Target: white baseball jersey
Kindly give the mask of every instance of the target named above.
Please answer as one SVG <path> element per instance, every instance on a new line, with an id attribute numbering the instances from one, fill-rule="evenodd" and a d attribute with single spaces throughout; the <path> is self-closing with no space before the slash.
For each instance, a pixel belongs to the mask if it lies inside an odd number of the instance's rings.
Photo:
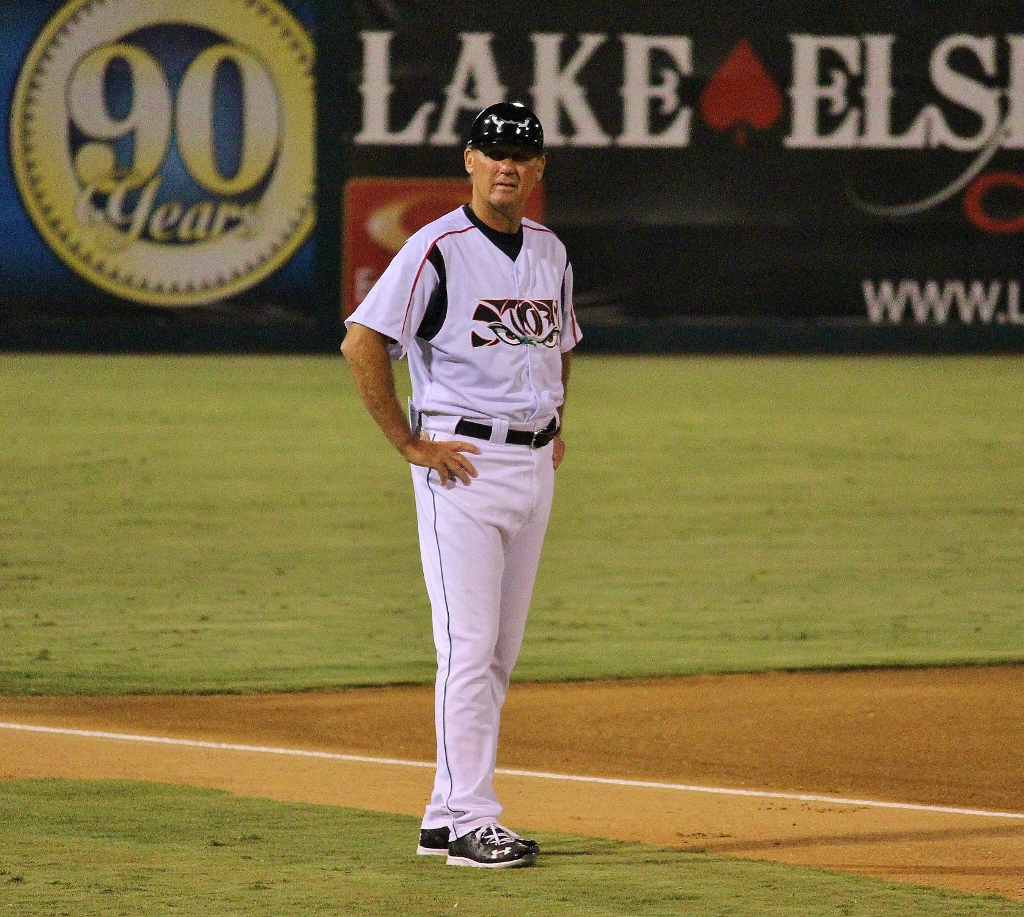
<path id="1" fill-rule="evenodd" d="M 582 337 L 572 308 L 572 271 L 563 245 L 554 233 L 531 220 L 522 220 L 521 248 L 516 255 L 517 236 L 495 232 L 463 206 L 418 230 L 398 253 L 363 302 L 347 320 L 374 329 L 394 342 L 389 349 L 392 359 L 409 357 L 414 403 L 420 414 L 503 420 L 520 426 L 549 421 L 563 402 L 560 353 L 570 350 Z"/>

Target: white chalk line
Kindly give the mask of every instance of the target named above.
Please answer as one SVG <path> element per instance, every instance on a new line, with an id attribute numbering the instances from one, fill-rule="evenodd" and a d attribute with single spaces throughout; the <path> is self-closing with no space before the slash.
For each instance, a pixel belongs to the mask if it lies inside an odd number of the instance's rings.
<path id="1" fill-rule="evenodd" d="M 821 803 L 855 807 L 865 807 L 979 817 L 1024 820 L 1024 813 L 1005 812 L 804 794 L 786 793 L 623 779 L 573 775 L 504 768 L 497 768 L 495 773 L 500 775 L 603 785 L 754 798 Z M 317 751 L 150 736 L 0 722 L 0 729 L 100 739 L 148 743 L 182 747 L 289 756 L 381 765 L 427 768 L 434 769 L 435 763 Z"/>

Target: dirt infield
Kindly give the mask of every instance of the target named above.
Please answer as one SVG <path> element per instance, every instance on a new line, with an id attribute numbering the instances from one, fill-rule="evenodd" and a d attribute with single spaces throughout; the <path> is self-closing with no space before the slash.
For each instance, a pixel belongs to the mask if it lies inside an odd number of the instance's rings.
<path id="1" fill-rule="evenodd" d="M 506 708 L 499 766 L 505 769 L 912 804 L 1024 814 L 1024 666 L 674 678 L 560 685 L 513 685 Z M 832 869 L 1024 900 L 1024 819 L 920 809 L 710 793 L 617 783 L 583 783 L 504 773 L 498 780 L 509 823 L 533 830 L 571 831 Z M 89 698 L 0 698 L 0 722 L 428 762 L 433 756 L 432 691 L 417 687 L 283 695 Z M 431 784 L 430 768 L 100 738 L 0 729 L 0 776 L 132 777 L 223 788 L 243 793 L 418 814 Z"/>

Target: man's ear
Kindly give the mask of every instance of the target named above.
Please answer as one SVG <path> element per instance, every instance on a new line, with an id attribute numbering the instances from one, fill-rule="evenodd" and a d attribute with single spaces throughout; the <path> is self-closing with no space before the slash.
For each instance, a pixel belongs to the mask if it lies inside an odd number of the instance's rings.
<path id="1" fill-rule="evenodd" d="M 466 171 L 469 175 L 473 175 L 473 147 L 467 146 L 464 151 L 464 160 Z"/>

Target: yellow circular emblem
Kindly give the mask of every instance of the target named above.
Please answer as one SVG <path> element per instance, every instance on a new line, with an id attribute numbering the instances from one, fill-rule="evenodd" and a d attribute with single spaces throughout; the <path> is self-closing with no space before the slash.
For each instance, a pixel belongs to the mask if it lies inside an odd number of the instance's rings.
<path id="1" fill-rule="evenodd" d="M 199 306 L 237 294 L 266 278 L 287 262 L 308 236 L 315 222 L 315 127 L 314 48 L 305 28 L 276 0 L 187 0 L 168 13 L 167 0 L 72 0 L 50 21 L 32 48 L 17 82 L 11 116 L 12 162 L 20 193 L 36 226 L 56 254 L 76 272 L 109 293 L 144 304 L 166 307 Z"/>

